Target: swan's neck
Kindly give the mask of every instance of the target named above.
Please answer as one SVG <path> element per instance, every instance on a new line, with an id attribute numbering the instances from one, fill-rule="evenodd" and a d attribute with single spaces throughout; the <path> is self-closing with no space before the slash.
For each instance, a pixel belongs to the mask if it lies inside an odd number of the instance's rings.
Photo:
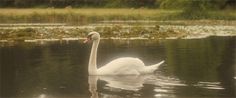
<path id="1" fill-rule="evenodd" d="M 88 69 L 89 75 L 96 75 L 97 73 L 97 50 L 99 43 L 100 40 L 99 39 L 94 41 L 93 40 L 93 44 L 92 47 L 89 61 L 89 65 Z"/>

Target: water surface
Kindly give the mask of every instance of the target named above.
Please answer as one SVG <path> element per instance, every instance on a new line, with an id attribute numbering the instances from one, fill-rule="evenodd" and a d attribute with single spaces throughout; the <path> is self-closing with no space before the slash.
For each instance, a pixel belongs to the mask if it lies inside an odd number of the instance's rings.
<path id="1" fill-rule="evenodd" d="M 147 65 L 155 64 L 162 60 L 166 60 L 166 63 L 163 65 L 153 74 L 137 76 L 88 76 L 87 67 L 91 44 L 83 44 L 82 41 L 64 41 L 52 42 L 30 43 L 0 43 L 0 97 L 3 98 L 91 98 L 159 98 L 232 98 L 236 97 L 236 37 L 210 37 L 209 38 L 199 39 L 183 39 L 150 41 L 148 40 L 102 40 L 99 47 L 98 54 L 98 65 L 100 66 L 105 64 L 114 59 L 125 56 L 138 57 Z"/>

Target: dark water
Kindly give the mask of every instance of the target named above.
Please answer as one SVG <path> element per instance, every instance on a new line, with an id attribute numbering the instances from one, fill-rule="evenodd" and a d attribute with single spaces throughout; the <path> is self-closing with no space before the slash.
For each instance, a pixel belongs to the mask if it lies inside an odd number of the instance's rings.
<path id="1" fill-rule="evenodd" d="M 116 40 L 102 40 L 99 47 L 98 54 L 98 65 L 103 65 L 114 59 L 124 56 L 138 57 L 147 65 L 156 63 L 164 59 L 167 62 L 159 68 L 155 73 L 150 75 L 132 76 L 88 76 L 87 67 L 90 50 L 90 44 L 83 44 L 82 41 L 35 43 L 0 43 L 0 97 L 3 98 L 90 98 L 88 97 L 97 98 L 95 97 L 104 98 L 236 98 L 236 37 L 210 37 L 210 38 L 186 40 L 182 39 L 172 40 L 161 40 L 157 41 L 139 40 L 122 41 Z"/>

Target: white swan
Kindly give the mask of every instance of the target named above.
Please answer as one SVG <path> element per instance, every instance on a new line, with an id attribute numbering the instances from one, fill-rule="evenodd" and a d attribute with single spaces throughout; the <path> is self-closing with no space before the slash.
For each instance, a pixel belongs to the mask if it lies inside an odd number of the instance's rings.
<path id="1" fill-rule="evenodd" d="M 152 73 L 162 64 L 165 62 L 163 61 L 160 62 L 160 63 L 148 66 L 145 66 L 143 62 L 139 59 L 137 58 L 127 57 L 121 58 L 114 60 L 98 69 L 97 68 L 97 61 L 96 63 L 97 57 L 97 50 L 100 40 L 100 34 L 97 32 L 90 32 L 87 37 L 87 39 L 83 42 L 85 43 L 89 41 L 93 41 L 93 43 L 90 56 L 89 61 L 88 69 L 89 75 L 136 75 Z"/>

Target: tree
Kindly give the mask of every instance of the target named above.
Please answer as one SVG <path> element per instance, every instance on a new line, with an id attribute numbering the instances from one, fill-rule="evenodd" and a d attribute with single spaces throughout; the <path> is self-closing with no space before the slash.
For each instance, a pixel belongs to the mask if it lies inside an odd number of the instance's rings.
<path id="1" fill-rule="evenodd" d="M 209 8 L 210 4 L 208 0 L 192 0 L 188 2 L 187 3 L 187 4 L 182 13 L 181 12 L 182 16 L 184 16 L 186 18 L 194 19 L 205 18 L 207 15 L 208 14 L 207 11 Z"/>
<path id="2" fill-rule="evenodd" d="M 159 3 L 160 1 L 160 8 L 167 9 L 181 9 L 185 7 L 187 3 L 188 2 L 192 0 L 158 0 Z"/>

